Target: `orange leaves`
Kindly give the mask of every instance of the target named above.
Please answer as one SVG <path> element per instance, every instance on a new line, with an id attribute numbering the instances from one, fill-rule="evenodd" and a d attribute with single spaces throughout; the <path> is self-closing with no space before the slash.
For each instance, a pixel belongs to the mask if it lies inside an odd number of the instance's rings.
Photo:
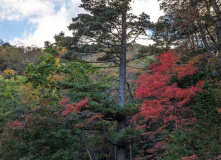
<path id="1" fill-rule="evenodd" d="M 104 120 L 102 119 L 103 115 L 99 113 L 95 113 L 90 119 L 89 117 L 89 122 L 91 122 L 95 120 Z"/>
<path id="2" fill-rule="evenodd" d="M 82 123 L 77 124 L 74 126 L 81 128 L 82 127 L 86 127 L 90 126 L 93 122 L 98 121 L 103 121 L 103 115 L 100 113 L 88 113 L 91 114 L 87 116 L 91 116 L 91 117 L 87 119 L 87 120 Z"/>
<path id="3" fill-rule="evenodd" d="M 87 99 L 81 101 L 78 103 L 75 102 L 71 104 L 66 104 L 68 103 L 68 99 L 67 98 L 63 98 L 65 99 L 62 99 L 59 103 L 60 106 L 64 106 L 65 108 L 65 109 L 62 113 L 63 116 L 69 114 L 67 113 L 72 113 L 78 111 L 79 111 L 83 108 L 81 107 L 87 107 L 88 98 L 85 98 Z"/>
<path id="4" fill-rule="evenodd" d="M 180 159 L 182 160 L 195 160 L 199 158 L 195 155 L 193 155 L 189 157 L 184 157 Z"/>
<path id="5" fill-rule="evenodd" d="M 137 126 L 136 129 L 142 129 L 146 127 L 146 125 L 140 125 L 142 126 Z"/>
<path id="6" fill-rule="evenodd" d="M 157 150 L 161 150 L 163 146 L 163 143 L 165 142 L 161 141 L 159 142 L 158 142 L 154 145 L 153 149 Z"/>

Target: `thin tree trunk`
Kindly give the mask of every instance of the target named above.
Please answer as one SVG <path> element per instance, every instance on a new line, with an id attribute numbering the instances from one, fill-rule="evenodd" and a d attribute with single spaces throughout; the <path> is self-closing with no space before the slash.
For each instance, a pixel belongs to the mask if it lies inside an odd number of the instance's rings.
<path id="1" fill-rule="evenodd" d="M 196 40 L 197 47 L 201 46 L 199 44 L 199 43 L 197 34 L 195 32 L 194 36 Z"/>
<path id="2" fill-rule="evenodd" d="M 85 140 L 83 140 L 85 144 L 86 149 L 88 153 L 88 155 L 90 159 L 91 160 L 92 160 L 92 157 L 90 152 L 88 148 L 86 147 L 88 146 Z"/>
<path id="3" fill-rule="evenodd" d="M 190 44 L 191 44 L 191 48 L 192 52 L 195 52 L 195 46 L 194 35 L 192 35 L 194 34 L 190 35 L 191 39 Z"/>
<path id="4" fill-rule="evenodd" d="M 114 159 L 117 160 L 117 147 L 115 145 L 114 150 Z"/>
<path id="5" fill-rule="evenodd" d="M 196 10 L 199 18 L 196 20 L 198 27 L 201 38 L 204 46 L 207 52 L 210 52 L 209 49 L 210 48 L 208 42 L 206 38 L 206 36 L 204 32 L 204 28 L 202 22 L 201 23 L 200 13 L 197 6 L 197 4 L 196 2 L 193 6 Z"/>
<path id="6" fill-rule="evenodd" d="M 197 20 L 197 23 L 199 27 L 200 35 L 202 39 L 202 41 L 207 51 L 208 49 L 209 51 L 209 45 L 206 38 L 203 28 L 201 21 L 202 20 Z"/>
<path id="7" fill-rule="evenodd" d="M 210 1 L 211 5 L 216 13 L 217 15 L 217 26 L 215 30 L 216 30 L 217 41 L 220 42 L 221 42 L 221 12 L 218 5 L 215 0 L 212 0 Z"/>
<path id="8" fill-rule="evenodd" d="M 204 1 L 204 2 L 206 6 L 207 9 L 206 16 L 211 18 L 208 18 L 212 20 L 213 18 L 211 16 L 211 3 L 209 1 L 205 0 Z M 206 29 L 209 36 L 214 45 L 218 42 L 215 40 L 213 35 L 211 34 L 210 33 L 208 26 Z M 209 23 L 211 23 L 209 19 L 208 22 Z"/>
<path id="9" fill-rule="evenodd" d="M 132 160 L 132 143 L 131 141 L 129 148 L 130 146 L 130 160 Z"/>
<path id="10" fill-rule="evenodd" d="M 207 33 L 209 36 L 214 45 L 216 44 L 216 42 L 212 35 L 210 33 L 208 28 L 206 28 Z"/>

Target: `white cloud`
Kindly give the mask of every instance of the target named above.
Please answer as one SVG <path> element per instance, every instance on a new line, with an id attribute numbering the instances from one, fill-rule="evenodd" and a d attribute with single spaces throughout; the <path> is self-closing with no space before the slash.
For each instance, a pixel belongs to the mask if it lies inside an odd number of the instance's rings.
<path id="1" fill-rule="evenodd" d="M 142 13 L 143 12 L 149 15 L 150 15 L 150 20 L 154 22 L 156 22 L 160 16 L 162 16 L 164 14 L 163 11 L 160 11 L 159 4 L 160 3 L 156 0 L 134 0 L 134 2 L 132 4 L 132 13 L 135 13 L 133 14 L 138 15 Z"/>
<path id="2" fill-rule="evenodd" d="M 67 35 L 71 35 L 71 33 L 67 27 L 71 22 L 72 18 L 77 16 L 77 14 L 84 12 L 81 8 L 78 7 L 81 1 L 82 0 L 0 0 L 0 21 L 5 20 L 14 20 L 19 21 L 27 18 L 31 26 L 32 24 L 37 29 L 32 33 L 25 32 L 22 37 L 15 38 L 9 42 L 14 45 L 22 42 L 28 45 L 36 45 L 43 48 L 44 41 L 49 41 L 54 42 L 53 36 L 63 31 Z M 143 12 L 148 13 L 151 17 L 151 21 L 157 21 L 158 17 L 163 14 L 159 9 L 158 2 L 155 0 L 135 0 L 132 4 L 133 11 L 132 12 L 137 15 Z M 149 40 L 141 40 L 137 43 L 145 44 L 154 43 Z M 58 7 L 63 6 L 60 8 Z"/>
<path id="3" fill-rule="evenodd" d="M 27 17 L 34 16 L 42 16 L 53 13 L 54 4 L 49 0 L 0 0 L 0 21 L 5 20 L 10 20 L 10 21 L 14 20 L 18 21 L 22 20 Z"/>
<path id="4" fill-rule="evenodd" d="M 49 41 L 54 42 L 54 35 L 59 33 L 62 31 L 63 31 L 67 34 L 65 35 L 69 35 L 72 33 L 68 30 L 67 26 L 70 22 L 69 16 L 67 11 L 65 7 L 63 6 L 56 14 L 44 16 L 45 17 L 40 17 L 36 19 L 31 19 L 32 23 L 36 23 L 37 27 L 35 28 L 37 28 L 34 33 L 30 33 L 30 34 L 25 33 L 22 38 L 16 38 L 12 41 L 10 42 L 15 44 L 19 42 L 22 42 L 28 45 L 36 45 L 42 47 L 43 47 L 44 43 L 44 41 Z"/>
<path id="5" fill-rule="evenodd" d="M 77 13 L 81 10 L 78 8 L 80 0 L 73 0 L 67 4 L 63 3 L 66 1 L 62 0 L 58 0 L 44 1 L 46 3 L 41 7 L 43 8 L 36 7 L 33 11 L 28 9 L 30 8 L 29 7 L 37 5 L 42 0 L 32 0 L 32 1 L 22 4 L 20 8 L 24 8 L 22 10 L 23 15 L 34 15 L 30 17 L 27 17 L 31 25 L 35 25 L 36 30 L 32 33 L 24 33 L 22 37 L 17 37 L 10 41 L 10 43 L 15 45 L 20 43 L 20 44 L 24 43 L 28 45 L 36 45 L 40 47 L 43 47 L 44 43 L 44 41 L 47 41 L 54 42 L 54 35 L 60 33 L 61 31 L 65 32 L 66 35 L 71 35 L 71 32 L 69 31 L 67 27 L 71 22 L 71 18 L 77 15 Z M 57 11 L 55 10 L 55 6 L 56 4 L 62 7 Z"/>
<path id="6" fill-rule="evenodd" d="M 149 15 L 150 17 L 150 21 L 155 22 L 157 22 L 158 18 L 164 14 L 163 11 L 160 11 L 159 4 L 160 3 L 156 0 L 134 0 L 134 2 L 132 4 L 132 10 L 131 12 L 136 15 L 140 15 L 143 12 Z M 141 36 L 139 40 L 135 41 L 138 43 L 144 45 L 153 44 L 154 42 L 154 41 L 149 39 L 148 36 Z"/>

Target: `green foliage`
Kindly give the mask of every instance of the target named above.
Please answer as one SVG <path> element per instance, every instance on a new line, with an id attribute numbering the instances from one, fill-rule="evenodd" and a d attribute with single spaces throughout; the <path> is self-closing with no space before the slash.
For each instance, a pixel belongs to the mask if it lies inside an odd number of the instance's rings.
<path id="1" fill-rule="evenodd" d="M 184 128 L 180 130 L 179 131 L 174 133 L 168 138 L 169 144 L 164 144 L 169 146 L 169 148 L 160 156 L 158 156 L 158 159 L 161 160 L 169 160 L 173 159 L 176 160 L 180 160 L 182 157 L 189 156 L 193 155 L 194 153 L 198 156 L 199 152 L 205 152 L 205 151 L 202 146 L 202 142 L 199 138 L 199 136 L 197 132 L 193 130 L 187 130 Z M 171 142 L 172 140 L 172 144 Z"/>
<path id="2" fill-rule="evenodd" d="M 69 51 L 69 53 L 83 54 L 87 54 L 104 53 L 98 60 L 103 61 L 110 61 L 118 59 L 118 58 L 122 51 L 122 31 L 120 31 L 124 25 L 127 26 L 128 32 L 126 39 L 129 39 L 134 42 L 133 39 L 140 35 L 146 35 L 145 29 L 149 26 L 150 23 L 149 16 L 143 13 L 139 16 L 133 15 L 132 13 L 128 13 L 126 18 L 126 22 L 122 22 L 122 15 L 124 8 L 130 10 L 131 8 L 130 4 L 131 0 L 123 2 L 117 2 L 112 0 L 107 2 L 102 0 L 98 1 L 83 1 L 80 7 L 88 11 L 88 14 L 80 14 L 76 17 L 72 19 L 72 23 L 68 26 L 69 30 L 73 31 L 73 37 L 65 37 L 61 38 L 60 45 L 65 46 Z"/>
<path id="3" fill-rule="evenodd" d="M 63 120 L 61 116 L 61 112 L 60 107 L 54 106 L 38 106 L 32 110 L 26 115 L 22 118 L 22 122 L 24 125 L 24 129 L 13 129 L 9 126 L 7 126 L 3 134 L 5 138 L 2 141 L 2 147 L 0 155 L 4 159 L 10 159 L 14 160 L 19 159 L 36 159 L 40 160 L 51 159 L 62 159 L 67 160 L 74 159 L 78 159 L 81 157 L 86 160 L 88 156 L 83 142 L 83 138 L 84 134 L 79 129 L 75 127 L 78 117 L 76 116 L 71 119 L 67 120 Z"/>
<path id="4" fill-rule="evenodd" d="M 1 155 L 7 158 L 10 157 L 14 159 L 24 158 L 29 159 L 79 159 L 80 156 L 83 159 L 88 159 L 89 153 L 92 149 L 94 155 L 99 159 L 106 157 L 109 157 L 110 148 L 106 147 L 100 147 L 105 145 L 105 141 L 101 141 L 101 139 L 105 140 L 104 132 L 85 132 L 83 128 L 78 128 L 75 126 L 81 126 L 78 124 L 89 124 L 84 126 L 85 127 L 94 130 L 98 129 L 105 130 L 113 129 L 111 124 L 106 121 L 98 121 L 92 117 L 86 116 L 84 112 L 77 113 L 66 117 L 62 117 L 62 109 L 56 105 L 61 97 L 69 98 L 71 103 L 77 101 L 90 97 L 91 101 L 89 104 L 91 111 L 100 110 L 96 107 L 100 106 L 101 101 L 106 102 L 101 105 L 107 107 L 113 105 L 113 100 L 108 98 L 105 92 L 109 88 L 108 84 L 110 84 L 106 75 L 101 75 L 98 71 L 96 67 L 88 63 L 72 62 L 63 59 L 59 59 L 60 54 L 56 48 L 52 45 L 48 44 L 48 46 L 45 50 L 49 54 L 46 56 L 41 58 L 38 65 L 29 64 L 24 75 L 28 78 L 24 80 L 28 89 L 24 92 L 30 92 L 30 83 L 35 87 L 34 92 L 38 103 L 36 104 L 31 101 L 25 103 L 32 105 L 32 109 L 22 117 L 18 117 L 25 125 L 24 129 L 20 130 L 7 127 L 2 135 L 8 137 L 6 141 L 2 140 L 3 149 L 2 150 Z M 94 139 L 87 135 L 91 135 L 99 137 Z M 91 145 L 97 145 L 96 149 L 93 150 L 94 146 Z M 7 152 L 5 151 L 17 150 L 14 152 Z M 89 110 L 89 115 L 92 114 Z M 39 95 L 40 92 L 43 95 Z M 24 89 L 23 84 L 21 84 Z M 27 93 L 25 95 L 27 98 Z"/>
<path id="5" fill-rule="evenodd" d="M 2 72 L 8 68 L 15 70 L 19 75 L 22 74 L 25 69 L 26 65 L 29 63 L 36 63 L 39 57 L 43 55 L 43 53 L 41 49 L 36 47 L 26 47 L 28 48 L 20 47 L 16 47 L 10 45 L 10 44 L 6 44 L 1 47 L 0 48 L 0 71 L 2 71 Z"/>
<path id="6" fill-rule="evenodd" d="M 13 77 L 9 79 L 6 79 L 2 77 L 0 77 L 0 125 L 1 125 L 8 120 L 12 119 L 10 118 L 15 118 L 24 113 L 27 108 L 29 108 L 22 103 L 21 104 L 20 98 L 18 92 L 20 86 L 20 84 L 21 86 L 25 79 L 24 77 L 16 76 L 16 79 Z M 0 130 L 2 129 L 1 127 Z"/>
<path id="7" fill-rule="evenodd" d="M 164 50 L 159 47 L 158 47 L 155 45 L 151 45 L 147 46 L 142 46 L 139 51 L 139 55 L 138 53 L 137 57 L 143 57 L 149 55 L 156 55 L 162 53 Z"/>
<path id="8" fill-rule="evenodd" d="M 141 135 L 142 131 L 137 129 L 134 127 L 129 127 L 125 128 L 121 133 L 112 133 L 109 138 L 109 139 L 112 143 L 116 143 L 116 144 L 120 142 L 127 141 L 132 141 Z"/>
<path id="9" fill-rule="evenodd" d="M 167 140 L 167 144 L 169 147 L 163 155 L 159 156 L 159 159 L 179 159 L 185 156 L 190 156 L 194 154 L 198 156 L 201 159 L 213 159 L 220 155 L 221 148 L 220 144 L 221 138 L 220 134 L 221 130 L 220 121 L 221 123 L 221 115 L 218 110 L 220 108 L 221 104 L 220 98 L 221 94 L 220 89 L 219 78 L 212 76 L 211 72 L 207 69 L 205 69 L 203 74 L 202 72 L 198 73 L 199 76 L 192 77 L 193 82 L 197 79 L 201 78 L 205 79 L 205 84 L 204 89 L 205 91 L 197 95 L 193 108 L 194 117 L 196 118 L 196 123 L 182 129 L 178 132 L 172 133 Z"/>
<path id="10" fill-rule="evenodd" d="M 88 63 L 73 62 L 69 62 L 65 60 L 61 60 L 57 58 L 58 53 L 55 47 L 50 47 L 45 50 L 51 54 L 41 59 L 41 62 L 37 65 L 29 64 L 25 72 L 27 79 L 26 83 L 30 82 L 35 88 L 40 86 L 51 92 L 55 90 L 67 89 L 66 95 L 67 94 L 73 98 L 72 94 L 73 95 L 78 95 L 79 99 L 92 96 L 93 98 L 94 93 L 99 93 L 99 92 L 108 88 L 107 83 L 105 85 L 106 80 L 105 76 L 98 76 L 98 71 L 95 67 Z M 98 81 L 97 79 L 102 79 Z"/>
<path id="11" fill-rule="evenodd" d="M 201 159 L 214 159 L 221 154 L 221 135 L 221 106 L 220 65 L 220 54 L 200 54 L 206 46 L 198 43 L 204 33 L 212 48 L 220 50 L 219 43 L 212 39 L 221 32 L 214 33 L 215 25 L 210 25 L 206 19 L 203 33 L 199 33 L 200 27 L 198 22 L 189 23 L 190 14 L 184 17 L 182 13 L 175 16 L 169 14 L 160 18 L 157 23 L 151 25 L 148 15 L 144 14 L 137 16 L 130 13 L 126 15 L 126 8 L 130 9 L 131 0 L 121 1 L 111 0 L 107 1 L 101 0 L 82 0 L 81 7 L 89 12 L 76 16 L 68 27 L 73 33 L 73 37 L 65 37 L 63 32 L 55 36 L 55 43 L 45 42 L 44 52 L 38 48 L 16 48 L 7 43 L 0 45 L 0 72 L 5 74 L 0 75 L 0 159 L 5 160 L 32 159 L 41 160 L 86 160 L 90 159 L 97 160 L 112 160 L 116 158 L 114 147 L 125 146 L 129 144 L 132 150 L 132 158 L 145 159 L 176 160 L 195 154 Z M 141 69 L 156 61 L 154 57 L 148 55 L 158 54 L 176 44 L 180 44 L 178 50 L 184 51 L 183 48 L 189 51 L 179 62 L 182 67 L 191 57 L 196 56 L 192 59 L 199 70 L 194 76 L 187 76 L 177 79 L 177 75 L 171 76 L 167 87 L 174 83 L 181 89 L 188 88 L 200 80 L 204 80 L 205 84 L 203 93 L 198 94 L 196 99 L 193 99 L 183 107 L 184 111 L 180 111 L 182 118 L 193 118 L 195 123 L 188 123 L 186 127 L 174 130 L 175 121 L 165 123 L 162 118 L 158 117 L 153 121 L 149 118 L 139 117 L 140 127 L 130 125 L 119 133 L 116 129 L 119 122 L 125 117 L 129 118 L 138 113 L 141 105 L 139 100 L 133 98 L 135 85 L 134 80 L 142 71 L 136 69 Z M 121 54 L 124 49 L 127 54 L 125 61 L 130 70 L 127 74 L 128 78 L 128 89 L 131 99 L 127 99 L 127 104 L 122 106 L 117 105 L 116 94 L 116 76 L 110 76 L 117 71 L 112 68 L 106 71 L 97 69 L 101 67 L 118 66 Z M 157 44 L 146 46 L 134 45 L 133 38 L 145 34 L 148 27 L 153 28 L 152 38 Z M 89 100 L 86 105 L 76 112 L 65 115 L 62 114 L 68 106 L 87 98 Z M 96 66 L 87 61 L 87 56 L 98 52 L 92 61 L 105 61 L 110 63 L 103 65 Z M 160 0 L 169 10 L 173 5 L 169 6 L 173 1 Z M 63 98 L 69 99 L 68 103 L 61 106 L 58 102 Z M 144 101 L 152 99 L 161 100 L 163 97 L 152 96 Z M 186 18 L 185 26 L 179 23 L 175 24 L 174 20 L 178 22 Z M 198 30 L 194 32 L 194 27 L 188 24 L 198 24 Z M 156 113 L 164 115 L 168 114 L 164 109 Z M 187 11 L 191 11 L 188 6 L 189 1 L 184 1 Z M 129 40 L 133 43 L 124 45 L 123 41 Z M 25 77 L 17 76 L 23 73 L 26 66 Z M 178 99 L 170 98 L 172 103 L 176 103 Z M 158 79 L 163 79 L 160 77 L 153 80 L 150 86 Z M 128 35 L 122 37 L 124 29 Z M 139 54 L 134 56 L 134 52 L 139 50 Z M 205 8 L 204 3 L 199 2 L 197 5 L 201 4 Z M 215 14 L 215 9 L 210 12 Z M 125 22 L 123 16 L 127 16 Z"/>

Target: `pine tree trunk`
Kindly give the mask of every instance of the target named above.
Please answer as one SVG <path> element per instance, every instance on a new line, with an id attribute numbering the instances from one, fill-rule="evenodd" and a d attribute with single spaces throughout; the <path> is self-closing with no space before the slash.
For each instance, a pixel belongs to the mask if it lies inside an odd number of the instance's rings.
<path id="1" fill-rule="evenodd" d="M 126 143 L 125 141 L 121 141 L 118 143 L 117 150 L 117 160 L 126 160 Z M 118 121 L 118 125 L 117 130 L 118 128 L 118 133 L 122 132 L 122 131 L 126 126 L 126 119 L 125 117 L 119 120 Z"/>
<path id="2" fill-rule="evenodd" d="M 122 38 L 121 40 L 122 52 L 120 56 L 119 76 L 119 105 L 120 107 L 124 107 L 125 106 L 126 96 L 125 92 L 126 82 L 126 36 L 127 28 L 126 23 L 127 7 L 123 7 L 122 16 Z M 119 142 L 117 148 L 117 160 L 126 160 L 126 142 Z M 123 117 L 118 120 L 118 124 L 117 129 L 118 133 L 120 133 L 125 129 L 126 125 L 126 117 Z M 123 5 L 126 6 L 127 6 L 127 4 Z"/>

